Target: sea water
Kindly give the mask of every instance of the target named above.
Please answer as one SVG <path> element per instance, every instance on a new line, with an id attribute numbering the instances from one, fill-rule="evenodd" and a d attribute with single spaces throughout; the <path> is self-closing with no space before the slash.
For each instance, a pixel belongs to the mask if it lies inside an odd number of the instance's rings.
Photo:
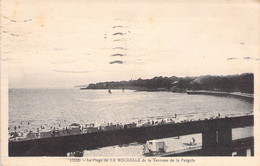
<path id="1" fill-rule="evenodd" d="M 112 94 L 105 90 L 90 90 L 68 89 L 9 89 L 9 131 L 13 131 L 14 127 L 19 125 L 22 131 L 35 130 L 42 125 L 53 126 L 59 125 L 63 127 L 67 126 L 72 123 L 78 123 L 82 125 L 90 123 L 94 123 L 96 126 L 108 123 L 120 123 L 124 124 L 146 119 L 159 120 L 163 118 L 170 118 L 176 115 L 179 120 L 186 120 L 191 119 L 195 120 L 213 117 L 219 114 L 221 117 L 230 116 L 238 116 L 252 114 L 253 110 L 253 104 L 242 100 L 228 97 L 220 97 L 204 95 L 188 95 L 185 93 L 159 92 L 151 92 L 127 90 L 112 90 Z M 136 146 L 131 146 L 129 147 L 135 149 Z M 111 147 L 112 149 L 116 149 L 116 147 Z M 111 152 L 111 148 L 107 153 Z"/>

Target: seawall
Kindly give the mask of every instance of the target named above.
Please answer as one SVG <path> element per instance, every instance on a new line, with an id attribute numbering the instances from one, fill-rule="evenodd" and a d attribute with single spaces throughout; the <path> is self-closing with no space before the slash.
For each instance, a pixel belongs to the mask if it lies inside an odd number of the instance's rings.
<path id="1" fill-rule="evenodd" d="M 215 153 L 214 154 L 215 150 L 211 151 L 213 147 L 222 147 L 225 143 L 230 144 L 230 133 L 232 128 L 236 128 L 248 126 L 253 126 L 254 122 L 254 118 L 252 114 L 248 116 L 216 119 L 199 121 L 192 121 L 180 123 L 159 125 L 153 126 L 132 128 L 126 129 L 81 134 L 47 138 L 9 142 L 9 156 L 65 156 L 69 152 L 86 150 L 87 149 L 94 149 L 108 146 L 128 144 L 134 142 L 145 142 L 148 140 L 172 137 L 185 135 L 198 133 L 202 133 L 203 137 L 203 149 L 209 153 L 204 155 L 230 155 L 225 153 L 223 154 Z M 223 140 L 222 144 L 214 142 L 216 131 L 219 131 L 219 133 L 224 133 L 224 135 L 220 136 L 219 140 Z"/>
<path id="2" fill-rule="evenodd" d="M 227 97 L 231 97 L 240 99 L 248 101 L 253 103 L 254 102 L 254 98 L 253 94 L 248 94 L 237 92 L 233 92 L 229 93 L 227 92 L 211 91 L 206 91 L 202 90 L 196 91 L 186 90 L 187 94 L 192 95 L 211 95 L 216 96 Z"/>

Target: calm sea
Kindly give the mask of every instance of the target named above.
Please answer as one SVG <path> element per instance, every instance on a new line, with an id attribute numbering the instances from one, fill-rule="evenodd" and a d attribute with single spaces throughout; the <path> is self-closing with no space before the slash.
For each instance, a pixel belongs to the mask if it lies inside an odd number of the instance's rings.
<path id="1" fill-rule="evenodd" d="M 179 119 L 203 119 L 218 115 L 218 113 L 222 116 L 230 116 L 250 114 L 253 110 L 253 104 L 242 100 L 226 97 L 220 97 L 201 95 L 188 95 L 184 93 L 158 92 L 137 92 L 130 90 L 125 90 L 123 93 L 122 90 L 113 90 L 110 95 L 107 90 L 89 90 L 67 89 L 9 89 L 9 126 L 11 131 L 16 126 L 20 125 L 21 129 L 25 131 L 34 130 L 42 125 L 53 126 L 61 125 L 62 126 L 66 126 L 72 123 L 79 123 L 82 125 L 89 123 L 94 123 L 98 125 L 105 123 L 124 123 L 133 122 L 138 120 L 151 118 L 156 119 L 173 117 L 176 113 Z"/>
<path id="2" fill-rule="evenodd" d="M 29 121 L 31 126 L 44 124 L 65 123 L 70 124 L 75 122 L 80 124 L 93 123 L 100 124 L 104 122 L 114 123 L 118 122 L 125 123 L 134 121 L 137 119 L 142 119 L 152 117 L 171 117 L 176 113 L 179 118 L 189 119 L 192 118 L 196 119 L 201 118 L 205 118 L 215 116 L 219 113 L 223 116 L 232 115 L 241 115 L 253 112 L 253 104 L 237 99 L 224 97 L 220 97 L 201 95 L 188 95 L 184 93 L 158 92 L 137 92 L 129 90 L 122 91 L 120 90 L 112 90 L 111 95 L 105 90 L 89 90 L 67 89 L 11 89 L 9 92 L 9 126 L 17 125 L 22 121 Z"/>

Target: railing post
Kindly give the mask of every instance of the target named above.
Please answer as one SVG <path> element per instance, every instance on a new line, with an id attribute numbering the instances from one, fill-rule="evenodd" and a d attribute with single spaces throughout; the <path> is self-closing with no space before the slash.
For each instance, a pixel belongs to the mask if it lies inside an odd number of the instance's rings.
<path id="1" fill-rule="evenodd" d="M 230 127 L 226 126 L 222 127 L 222 128 L 217 130 L 217 152 L 218 150 L 217 155 L 220 156 L 231 156 L 232 154 L 232 129 Z"/>
<path id="2" fill-rule="evenodd" d="M 216 143 L 217 145 L 216 138 L 216 132 L 215 128 L 212 127 L 212 128 L 207 129 L 206 131 L 202 132 L 202 142 L 203 154 L 201 155 L 208 156 L 214 156 L 216 152 Z"/>
<path id="3" fill-rule="evenodd" d="M 231 156 L 232 154 L 232 130 L 229 124 L 230 123 L 219 123 L 219 121 L 213 121 L 213 122 L 208 124 L 207 128 L 202 132 L 202 141 L 203 155 L 210 156 L 214 155 L 215 156 Z"/>

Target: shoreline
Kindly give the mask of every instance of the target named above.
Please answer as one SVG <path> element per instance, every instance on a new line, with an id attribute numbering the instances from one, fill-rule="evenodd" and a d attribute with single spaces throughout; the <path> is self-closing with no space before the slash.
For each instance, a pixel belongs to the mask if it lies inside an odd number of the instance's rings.
<path id="1" fill-rule="evenodd" d="M 224 97 L 231 97 L 240 99 L 248 101 L 253 103 L 254 101 L 254 94 L 245 93 L 239 92 L 229 92 L 217 91 L 213 91 L 199 90 L 195 91 L 191 90 L 187 90 L 187 94 L 190 95 L 208 95 Z"/>

